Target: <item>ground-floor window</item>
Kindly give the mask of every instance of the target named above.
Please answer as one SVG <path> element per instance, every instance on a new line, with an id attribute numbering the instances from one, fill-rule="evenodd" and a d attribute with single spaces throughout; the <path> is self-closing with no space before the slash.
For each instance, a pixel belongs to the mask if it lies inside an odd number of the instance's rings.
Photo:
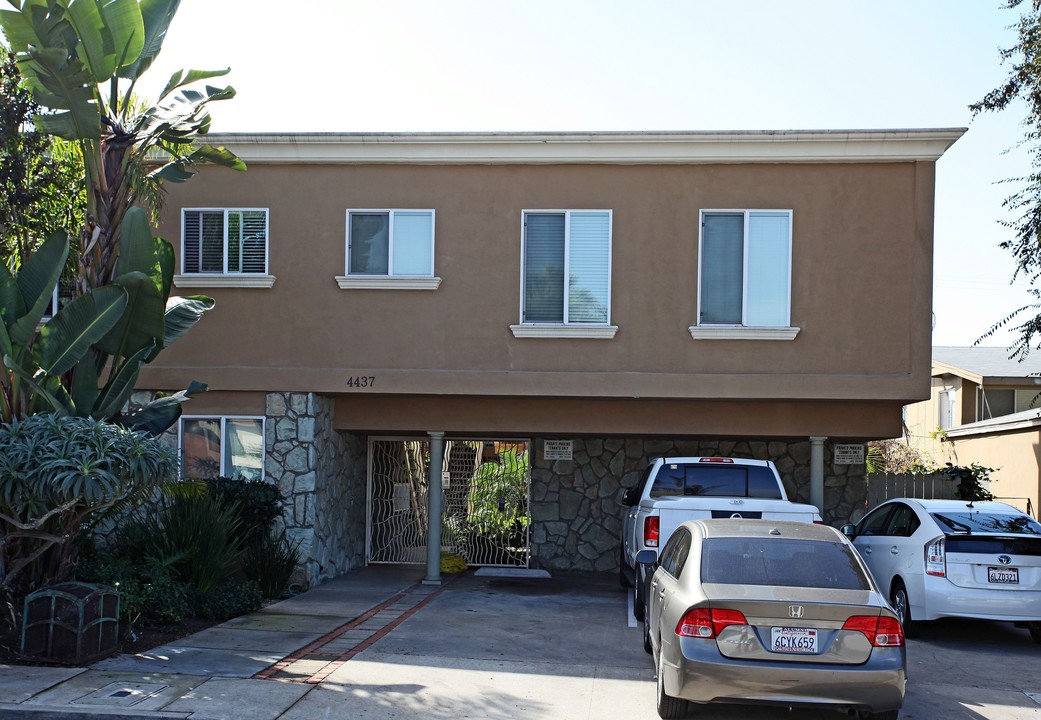
<path id="1" fill-rule="evenodd" d="M 262 480 L 264 472 L 264 417 L 221 416 L 211 417 L 188 416 L 180 418 L 179 427 L 179 452 L 182 478 L 204 478 L 220 476 L 246 480 Z"/>

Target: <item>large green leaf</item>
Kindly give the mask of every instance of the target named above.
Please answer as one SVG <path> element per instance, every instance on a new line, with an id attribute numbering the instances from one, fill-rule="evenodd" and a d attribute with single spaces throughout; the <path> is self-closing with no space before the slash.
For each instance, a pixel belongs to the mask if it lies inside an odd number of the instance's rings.
<path id="1" fill-rule="evenodd" d="M 129 209 L 124 217 L 120 230 L 120 251 L 116 265 L 116 276 L 123 275 L 132 272 L 139 272 L 154 278 L 158 284 L 161 278 L 157 254 L 157 245 L 153 237 L 147 213 L 143 208 L 135 206 Z"/>
<path id="2" fill-rule="evenodd" d="M 171 297 L 167 300 L 165 316 L 166 324 L 166 331 L 162 348 L 158 348 L 152 356 L 148 358 L 146 362 L 151 362 L 155 357 L 160 349 L 168 347 L 185 334 L 200 320 L 203 314 L 214 307 L 215 301 L 211 298 L 204 296 L 189 296 L 185 297 Z"/>
<path id="3" fill-rule="evenodd" d="M 157 251 L 156 252 L 162 281 L 162 298 L 168 299 L 172 290 L 173 281 L 176 265 L 176 261 L 174 249 L 171 243 L 159 237 L 155 237 Z"/>
<path id="4" fill-rule="evenodd" d="M 75 50 L 76 54 L 92 74 L 94 84 L 105 82 L 111 77 L 115 70 L 115 53 L 111 34 L 106 27 L 97 0 L 76 0 L 68 5 L 66 17 L 75 30 L 78 40 Z"/>
<path id="5" fill-rule="evenodd" d="M 226 75 L 230 72 L 230 68 L 218 70 L 179 70 L 174 72 L 171 76 L 159 97 L 159 101 L 161 101 L 174 90 L 198 81 L 215 77 L 220 77 Z"/>
<path id="6" fill-rule="evenodd" d="M 129 357 L 145 347 L 160 343 L 165 334 L 165 306 L 156 279 L 139 272 L 130 272 L 115 279 L 114 284 L 126 290 L 128 300 L 126 308 L 119 320 L 104 337 L 96 342 L 96 347 L 102 351 L 118 358 Z"/>
<path id="7" fill-rule="evenodd" d="M 112 375 L 103 391 L 96 398 L 92 414 L 95 419 L 108 419 L 116 417 L 127 402 L 133 392 L 140 369 L 146 358 L 154 349 L 155 343 L 143 348 L 121 364 L 117 372 Z"/>
<path id="8" fill-rule="evenodd" d="M 149 68 L 161 49 L 171 21 L 179 5 L 179 0 L 140 0 L 139 8 L 142 17 L 144 34 L 143 41 L 143 46 L 137 59 L 130 64 L 120 67 L 118 71 L 119 77 L 134 80 L 138 78 Z"/>
<path id="9" fill-rule="evenodd" d="M 76 365 L 73 371 L 70 393 L 75 415 L 82 417 L 86 417 L 90 415 L 99 394 L 99 379 L 93 353 L 86 353 Z"/>
<path id="10" fill-rule="evenodd" d="M 15 277 L 4 262 L 0 260 L 0 326 L 7 337 L 7 328 L 13 325 L 16 320 L 24 313 L 24 304 Z M 11 351 L 0 346 L 0 355 Z"/>
<path id="11" fill-rule="evenodd" d="M 59 311 L 40 331 L 40 336 L 34 348 L 37 352 L 39 367 L 49 375 L 59 375 L 73 368 L 90 348 L 109 332 L 122 316 L 127 304 L 127 292 L 120 286 L 106 286 L 81 296 Z"/>
<path id="12" fill-rule="evenodd" d="M 54 289 L 57 285 L 69 251 L 68 235 L 62 229 L 52 234 L 26 261 L 17 275 L 17 284 L 26 312 L 10 326 L 10 338 L 14 346 L 27 346 L 52 299 Z"/>
<path id="13" fill-rule="evenodd" d="M 4 355 L 3 364 L 13 372 L 33 393 L 37 397 L 45 401 L 52 411 L 63 416 L 72 414 L 70 407 L 64 403 L 44 386 L 45 381 L 51 379 L 45 375 L 38 378 L 24 369 L 8 355 Z"/>
<path id="14" fill-rule="evenodd" d="M 182 411 L 181 405 L 191 397 L 206 391 L 207 385 L 193 380 L 187 389 L 166 397 L 158 398 L 144 407 L 117 418 L 119 422 L 133 430 L 145 432 L 154 436 L 160 435 L 172 426 L 180 416 Z"/>
<path id="15" fill-rule="evenodd" d="M 108 80 L 121 69 L 136 62 L 142 53 L 146 37 L 143 16 L 138 0 L 103 0 L 99 7 L 104 27 L 109 36 L 114 55 L 113 69 L 98 81 Z M 84 0 L 77 0 L 77 4 Z"/>
<path id="16" fill-rule="evenodd" d="M 58 135 L 68 140 L 95 139 L 101 138 L 100 110 L 95 100 L 96 87 L 92 82 L 92 76 L 78 59 L 70 59 L 64 50 L 57 48 L 30 49 L 26 61 L 20 55 L 18 64 L 35 99 L 41 106 L 59 112 L 37 116 L 34 121 L 38 128 Z"/>

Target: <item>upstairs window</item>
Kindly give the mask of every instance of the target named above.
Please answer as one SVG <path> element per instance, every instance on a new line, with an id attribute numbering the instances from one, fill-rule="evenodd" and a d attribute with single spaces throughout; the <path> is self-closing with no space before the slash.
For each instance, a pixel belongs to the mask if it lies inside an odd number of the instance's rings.
<path id="1" fill-rule="evenodd" d="M 402 277 L 414 277 L 431 278 L 434 274 L 434 210 L 349 210 L 347 214 L 347 276 Z"/>
<path id="2" fill-rule="evenodd" d="M 564 211 L 529 211 L 524 213 L 523 247 L 522 324 L 578 325 L 608 325 L 610 321 L 611 240 L 612 215 L 610 210 L 568 210 Z"/>
<path id="3" fill-rule="evenodd" d="M 792 214 L 790 210 L 730 210 L 724 211 L 703 211 L 701 219 L 699 306 L 699 326 L 720 326 L 762 328 L 787 328 L 790 322 L 791 238 Z"/>
<path id="4" fill-rule="evenodd" d="M 211 275 L 263 275 L 267 273 L 268 259 L 268 211 L 263 209 L 183 209 L 182 272 L 186 275 L 198 274 Z"/>

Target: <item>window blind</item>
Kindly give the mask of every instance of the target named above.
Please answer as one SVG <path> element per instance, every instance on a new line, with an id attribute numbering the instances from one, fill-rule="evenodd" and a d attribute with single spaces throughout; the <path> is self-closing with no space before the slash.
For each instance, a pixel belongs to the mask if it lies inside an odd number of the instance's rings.
<path id="1" fill-rule="evenodd" d="M 569 251 L 568 322 L 579 323 L 607 323 L 609 303 L 610 233 L 610 214 L 603 212 L 571 212 L 570 217 Z"/>
<path id="2" fill-rule="evenodd" d="M 701 293 L 700 322 L 707 324 L 729 324 L 740 325 L 742 320 L 743 256 L 744 214 L 714 213 L 704 215 L 703 221 L 701 265 Z"/>
<path id="3" fill-rule="evenodd" d="M 565 216 L 561 213 L 553 214 L 527 214 L 525 222 L 524 263 L 525 271 L 523 321 L 528 322 L 563 323 L 564 289 L 563 285 L 564 263 Z"/>

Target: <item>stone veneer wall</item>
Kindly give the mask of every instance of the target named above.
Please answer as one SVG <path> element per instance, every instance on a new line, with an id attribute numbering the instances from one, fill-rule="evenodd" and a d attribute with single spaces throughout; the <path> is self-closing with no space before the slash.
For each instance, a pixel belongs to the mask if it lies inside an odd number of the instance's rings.
<path id="1" fill-rule="evenodd" d="M 288 537 L 300 542 L 301 563 L 298 581 L 308 587 L 362 565 L 365 559 L 366 443 L 363 436 L 335 430 L 333 426 L 334 403 L 332 399 L 310 393 L 268 393 L 266 403 L 266 479 L 276 483 L 285 497 L 285 520 Z"/>
<path id="2" fill-rule="evenodd" d="M 534 442 L 531 465 L 532 566 L 550 569 L 613 571 L 618 569 L 622 511 L 621 497 L 625 488 L 634 486 L 650 460 L 660 456 L 729 456 L 771 460 L 776 464 L 789 498 L 797 502 L 809 502 L 810 466 L 810 444 L 808 440 L 797 442 L 771 441 L 653 440 L 612 438 L 608 439 L 574 439 L 572 461 L 542 461 L 542 441 Z M 862 465 L 831 465 L 832 450 L 826 441 L 824 447 L 825 491 L 823 516 L 826 522 L 839 524 L 862 515 L 866 500 L 866 468 Z"/>

